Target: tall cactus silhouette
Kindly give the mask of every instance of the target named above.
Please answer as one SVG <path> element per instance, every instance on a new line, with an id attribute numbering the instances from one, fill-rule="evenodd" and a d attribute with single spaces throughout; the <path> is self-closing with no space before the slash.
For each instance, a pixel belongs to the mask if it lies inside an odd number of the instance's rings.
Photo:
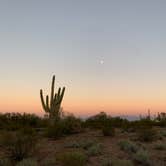
<path id="1" fill-rule="evenodd" d="M 64 95 L 65 91 L 65 87 L 63 87 L 62 91 L 61 88 L 59 88 L 57 93 L 54 93 L 55 87 L 55 75 L 53 75 L 51 89 L 51 91 L 50 100 L 48 95 L 47 94 L 46 99 L 44 102 L 43 92 L 42 88 L 40 91 L 40 95 L 42 106 L 45 112 L 49 114 L 49 118 L 50 118 L 52 122 L 55 122 L 59 120 L 60 118 L 60 111 L 61 105 Z"/>

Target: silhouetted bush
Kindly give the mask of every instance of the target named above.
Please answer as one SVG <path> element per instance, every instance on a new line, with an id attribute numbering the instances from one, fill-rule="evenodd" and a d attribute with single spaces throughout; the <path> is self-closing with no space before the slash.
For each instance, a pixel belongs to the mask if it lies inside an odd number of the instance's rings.
<path id="1" fill-rule="evenodd" d="M 100 113 L 94 116 L 90 117 L 84 122 L 84 126 L 87 127 L 91 128 L 102 129 L 103 127 L 103 125 L 104 127 L 106 123 L 111 124 L 112 127 L 122 128 L 125 125 L 129 125 L 129 121 L 125 119 L 123 119 L 119 117 L 112 117 L 108 115 L 104 112 L 100 112 Z"/>
<path id="2" fill-rule="evenodd" d="M 149 142 L 150 142 L 157 139 L 158 138 L 158 134 L 157 130 L 154 129 L 154 128 L 147 126 L 141 126 L 143 127 L 139 129 L 138 132 L 138 138 L 140 141 Z"/>
<path id="3" fill-rule="evenodd" d="M 29 156 L 33 153 L 37 140 L 37 139 L 34 134 L 31 133 L 33 132 L 30 132 L 31 134 L 26 133 L 24 130 L 21 130 L 14 133 L 11 133 L 5 136 L 6 141 L 5 146 L 5 147 L 7 151 L 8 156 L 13 160 L 20 161 Z"/>
<path id="4" fill-rule="evenodd" d="M 115 136 L 115 128 L 110 124 L 105 124 L 104 126 L 103 124 L 102 132 L 104 136 Z"/>
<path id="5" fill-rule="evenodd" d="M 61 122 L 63 126 L 63 133 L 66 134 L 73 134 L 81 132 L 82 128 L 81 123 L 81 119 L 79 119 L 75 117 L 73 116 L 75 115 L 68 115 L 70 116 L 66 116 L 65 118 L 61 120 Z"/>
<path id="6" fill-rule="evenodd" d="M 162 127 L 166 127 L 166 113 L 164 112 L 161 112 L 160 114 L 159 112 L 156 118 L 155 117 L 156 125 Z"/>
<path id="7" fill-rule="evenodd" d="M 4 114 L 0 114 L 0 129 L 3 129 L 11 131 L 19 130 L 19 129 L 24 127 L 27 126 L 31 127 L 36 128 L 46 127 L 48 122 L 49 121 L 45 118 L 41 118 L 33 114 L 29 114 L 25 113 L 22 114 L 18 113 L 6 113 Z"/>
<path id="8" fill-rule="evenodd" d="M 47 137 L 56 139 L 63 136 L 64 135 L 63 132 L 64 127 L 61 122 L 57 122 L 53 125 L 50 125 L 46 130 L 45 134 Z"/>
<path id="9" fill-rule="evenodd" d="M 66 135 L 78 133 L 80 132 L 82 128 L 81 125 L 81 120 L 77 118 L 72 115 L 68 115 L 70 116 L 67 116 L 57 122 L 53 125 L 49 126 L 46 131 L 46 136 L 50 137 L 51 138 L 58 138 L 64 135 Z"/>

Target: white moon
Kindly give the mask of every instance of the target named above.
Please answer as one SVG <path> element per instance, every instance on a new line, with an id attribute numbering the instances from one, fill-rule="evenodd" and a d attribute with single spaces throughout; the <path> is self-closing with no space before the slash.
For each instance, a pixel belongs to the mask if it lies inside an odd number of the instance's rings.
<path id="1" fill-rule="evenodd" d="M 104 64 L 104 60 L 100 60 L 100 64 L 103 65 Z"/>

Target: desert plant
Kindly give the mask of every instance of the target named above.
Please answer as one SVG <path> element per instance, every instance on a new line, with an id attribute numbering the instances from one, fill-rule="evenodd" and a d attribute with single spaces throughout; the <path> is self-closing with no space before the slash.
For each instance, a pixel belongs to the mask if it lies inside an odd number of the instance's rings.
<path id="1" fill-rule="evenodd" d="M 166 137 L 166 130 L 161 130 L 163 131 L 160 131 L 161 136 Z"/>
<path id="2" fill-rule="evenodd" d="M 0 158 L 0 166 L 12 166 L 11 161 L 9 159 L 5 158 Z"/>
<path id="3" fill-rule="evenodd" d="M 57 121 L 60 119 L 60 113 L 61 113 L 60 111 L 61 105 L 64 95 L 65 91 L 65 87 L 64 86 L 61 92 L 61 88 L 59 88 L 57 93 L 54 93 L 55 76 L 53 76 L 52 81 L 51 91 L 50 100 L 48 94 L 46 97 L 46 101 L 44 101 L 43 92 L 41 88 L 40 93 L 40 95 L 42 106 L 44 110 L 48 115 L 49 113 L 49 116 L 51 124 L 55 124 L 53 123 Z"/>
<path id="4" fill-rule="evenodd" d="M 0 146 L 5 147 L 6 147 L 12 144 L 12 139 L 11 138 L 13 137 L 13 133 L 8 131 L 3 131 L 1 132 L 0 141 Z"/>
<path id="5" fill-rule="evenodd" d="M 101 161 L 101 166 L 112 166 L 112 160 L 108 158 L 106 158 Z"/>
<path id="6" fill-rule="evenodd" d="M 33 135 L 27 135 L 21 132 L 18 132 L 14 134 L 10 139 L 12 140 L 10 145 L 7 147 L 9 155 L 13 160 L 20 161 L 32 154 L 34 150 L 36 142 L 36 137 L 35 139 Z"/>
<path id="7" fill-rule="evenodd" d="M 98 144 L 95 144 L 91 146 L 87 149 L 87 152 L 88 156 L 96 156 L 102 154 L 102 146 L 99 142 Z"/>
<path id="8" fill-rule="evenodd" d="M 36 160 L 32 159 L 28 158 L 30 159 L 25 159 L 16 164 L 16 166 L 39 166 Z"/>
<path id="9" fill-rule="evenodd" d="M 64 127 L 62 123 L 60 122 L 62 121 L 60 121 L 56 122 L 54 125 L 50 125 L 46 130 L 45 133 L 46 137 L 52 138 L 56 139 L 63 136 L 64 135 L 63 131 Z"/>
<path id="10" fill-rule="evenodd" d="M 81 146 L 81 144 L 77 141 L 72 141 L 67 143 L 63 146 L 66 148 L 80 148 Z"/>
<path id="11" fill-rule="evenodd" d="M 11 131 L 15 131 L 26 126 L 35 127 L 33 128 L 41 127 L 41 125 L 45 125 L 44 119 L 37 116 L 33 114 L 29 114 L 25 113 L 21 114 L 22 113 L 6 113 L 4 114 L 0 114 L 0 128 L 6 130 Z"/>
<path id="12" fill-rule="evenodd" d="M 117 144 L 120 146 L 120 149 L 125 151 L 129 153 L 136 153 L 138 151 L 139 147 L 137 145 L 130 141 L 124 140 L 125 141 L 121 141 Z"/>
<path id="13" fill-rule="evenodd" d="M 92 146 L 93 146 L 98 142 L 94 139 L 92 139 L 86 138 L 88 139 L 83 139 L 79 141 L 80 146 L 84 149 L 86 150 Z"/>
<path id="14" fill-rule="evenodd" d="M 42 161 L 43 162 L 39 164 L 42 166 L 56 166 L 56 160 L 57 159 L 48 157 L 46 158 Z"/>
<path id="15" fill-rule="evenodd" d="M 166 150 L 166 144 L 160 143 L 158 143 L 154 145 L 154 149 L 159 150 Z"/>
<path id="16" fill-rule="evenodd" d="M 150 142 L 156 139 L 158 134 L 157 130 L 153 129 L 152 127 L 144 126 L 138 130 L 138 138 L 140 141 L 149 142 Z"/>
<path id="17" fill-rule="evenodd" d="M 134 166 L 132 162 L 132 161 L 124 159 L 117 159 L 112 161 L 112 165 L 110 166 Z"/>
<path id="18" fill-rule="evenodd" d="M 63 117 L 65 118 L 61 120 L 61 122 L 63 125 L 63 133 L 66 134 L 72 134 L 79 133 L 81 130 L 82 129 L 81 124 L 81 120 L 77 118 L 73 115 L 69 115 L 65 117 Z"/>
<path id="19" fill-rule="evenodd" d="M 109 126 L 109 124 L 105 124 L 104 126 L 103 124 L 102 132 L 104 136 L 114 136 L 115 134 L 115 129 L 112 125 L 111 127 L 111 123 Z"/>
<path id="20" fill-rule="evenodd" d="M 151 166 L 151 162 L 148 154 L 147 151 L 140 149 L 142 150 L 137 151 L 133 156 L 133 159 L 138 163 L 144 166 Z"/>
<path id="21" fill-rule="evenodd" d="M 77 165 L 81 166 L 84 166 L 86 163 L 87 158 L 84 153 L 80 152 L 66 152 L 62 154 L 61 155 L 59 159 L 63 166 L 79 166 Z"/>

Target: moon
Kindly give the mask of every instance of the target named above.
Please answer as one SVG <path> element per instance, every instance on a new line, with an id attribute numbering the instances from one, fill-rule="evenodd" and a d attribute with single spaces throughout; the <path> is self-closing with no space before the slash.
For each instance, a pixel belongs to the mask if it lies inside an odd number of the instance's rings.
<path id="1" fill-rule="evenodd" d="M 100 64 L 103 65 L 104 64 L 104 60 L 100 60 Z"/>

